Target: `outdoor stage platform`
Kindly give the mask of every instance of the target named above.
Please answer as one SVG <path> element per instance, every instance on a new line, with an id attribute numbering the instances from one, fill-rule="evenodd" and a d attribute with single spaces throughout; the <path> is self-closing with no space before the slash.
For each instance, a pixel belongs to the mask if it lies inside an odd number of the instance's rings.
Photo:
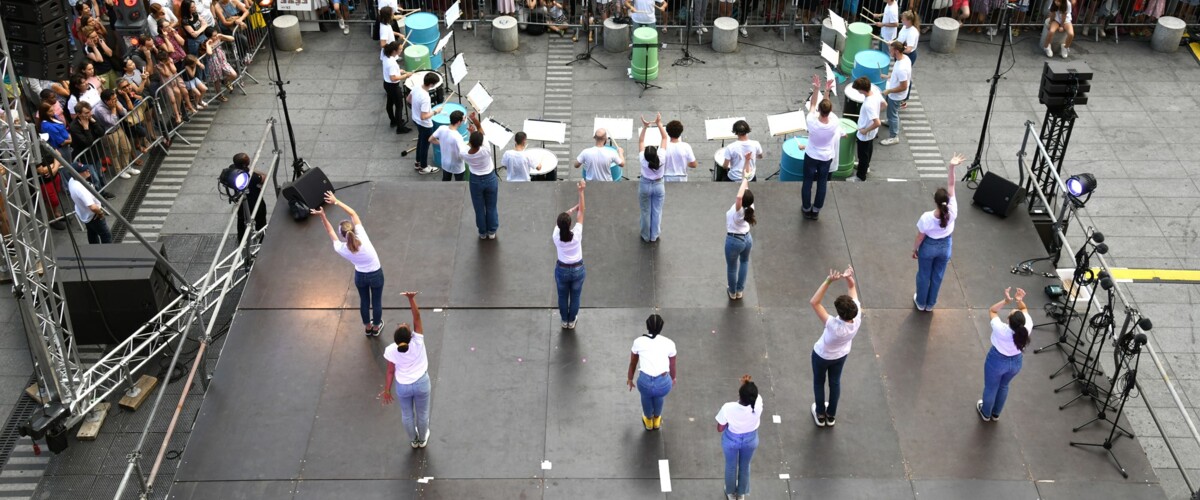
<path id="1" fill-rule="evenodd" d="M 1009 266 L 1045 252 L 1023 211 L 1001 220 L 970 206 L 971 191 L 962 186 L 953 258 L 936 312 L 916 312 L 911 304 L 916 263 L 910 256 L 917 217 L 931 206 L 932 182 L 831 183 L 829 199 L 818 223 L 800 218 L 799 183 L 755 182 L 758 222 L 745 300 L 730 302 L 724 293 L 724 215 L 738 188 L 730 183 L 669 184 L 661 243 L 645 245 L 638 236 L 637 184 L 590 184 L 583 244 L 588 274 L 577 331 L 560 331 L 552 275 L 555 255 L 550 239 L 556 214 L 576 203 L 574 183 L 501 183 L 499 239 L 479 241 L 465 183 L 374 183 L 347 188 L 337 195 L 360 213 L 384 264 L 387 329 L 411 319 L 400 290 L 419 290 L 433 380 L 430 445 L 424 450 L 411 450 L 397 408 L 378 401 L 386 366 L 381 354 L 391 335 L 364 339 L 349 265 L 333 252 L 319 220 L 297 224 L 277 209 L 173 484 L 172 499 L 722 499 L 723 457 L 713 417 L 723 403 L 736 399 L 739 375 L 750 373 L 762 389 L 766 408 L 753 467 L 752 498 L 1027 499 L 1164 498 L 1142 448 L 1132 439 L 1119 439 L 1114 450 L 1131 475 L 1124 481 L 1102 451 L 1069 447 L 1068 441 L 1102 442 L 1109 429 L 1098 424 L 1073 434 L 1070 429 L 1096 416 L 1089 403 L 1056 409 L 1078 392 L 1052 393 L 1066 378 L 1047 379 L 1065 360 L 1059 352 L 1027 353 L 1000 422 L 984 424 L 976 415 L 989 334 L 987 309 L 1007 286 L 1026 288 L 1035 323 L 1043 320 L 1045 278 L 1013 276 Z M 806 302 L 829 270 L 855 266 L 866 316 L 843 375 L 843 398 L 836 428 L 816 428 L 808 412 L 812 397 L 810 352 L 822 328 Z M 644 317 L 658 308 L 679 351 L 678 383 L 666 402 L 663 430 L 642 430 L 638 395 L 624 385 L 630 345 L 644 330 Z M 1051 343 L 1057 333 L 1039 328 L 1030 347 Z M 664 493 L 659 460 L 668 460 L 670 493 Z M 827 307 L 845 287 L 837 282 L 827 298 Z"/>

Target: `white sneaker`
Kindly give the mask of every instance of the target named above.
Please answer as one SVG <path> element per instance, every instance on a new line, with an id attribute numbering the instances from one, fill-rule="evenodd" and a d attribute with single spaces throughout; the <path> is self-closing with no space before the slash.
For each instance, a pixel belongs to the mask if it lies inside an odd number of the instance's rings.
<path id="1" fill-rule="evenodd" d="M 142 172 L 139 169 L 131 167 L 129 167 L 125 169 L 125 171 L 133 175 L 138 175 Z"/>
<path id="2" fill-rule="evenodd" d="M 1047 57 L 1053 57 L 1053 52 L 1050 46 L 1045 46 L 1044 51 Z"/>
<path id="3" fill-rule="evenodd" d="M 986 32 L 987 36 L 990 37 L 994 37 L 997 33 L 997 29 L 994 27 L 989 27 Z"/>
<path id="4" fill-rule="evenodd" d="M 707 33 L 708 31 L 708 29 L 707 28 L 702 26 L 700 29 L 702 33 Z"/>
<path id="5" fill-rule="evenodd" d="M 890 138 L 884 139 L 880 141 L 880 144 L 884 146 L 890 146 L 898 144 L 900 141 L 899 137 L 892 137 Z"/>
<path id="6" fill-rule="evenodd" d="M 417 446 L 420 448 L 425 448 L 427 445 L 431 431 L 430 429 L 427 429 L 426 433 L 423 439 L 417 442 Z"/>
<path id="7" fill-rule="evenodd" d="M 743 38 L 748 38 L 748 32 L 746 28 L 743 27 L 739 29 L 740 36 Z"/>
<path id="8" fill-rule="evenodd" d="M 744 297 L 744 292 L 740 292 L 740 291 L 735 294 L 735 299 L 740 300 Z"/>
<path id="9" fill-rule="evenodd" d="M 119 175 L 120 178 L 125 179 L 129 179 L 132 177 L 128 172 L 122 171 Z"/>
<path id="10" fill-rule="evenodd" d="M 347 26 L 345 22 L 344 19 L 339 18 L 338 21 L 339 28 L 344 30 L 348 27 Z"/>
<path id="11" fill-rule="evenodd" d="M 1085 37 L 1089 35 L 1091 27 L 1084 27 L 1082 31 L 1082 36 L 1084 36 Z"/>
<path id="12" fill-rule="evenodd" d="M 437 167 L 430 166 L 426 166 L 416 171 L 420 174 L 424 175 L 436 173 L 441 170 Z"/>
<path id="13" fill-rule="evenodd" d="M 348 27 L 343 27 L 342 30 L 344 35 L 349 35 L 350 33 L 350 31 Z"/>
<path id="14" fill-rule="evenodd" d="M 1067 59 L 1069 54 L 1069 47 L 1068 47 L 1064 45 L 1061 48 L 1061 56 L 1063 59 Z"/>
<path id="15" fill-rule="evenodd" d="M 496 238 L 496 233 L 488 233 L 486 236 L 487 239 L 491 240 L 495 240 Z"/>

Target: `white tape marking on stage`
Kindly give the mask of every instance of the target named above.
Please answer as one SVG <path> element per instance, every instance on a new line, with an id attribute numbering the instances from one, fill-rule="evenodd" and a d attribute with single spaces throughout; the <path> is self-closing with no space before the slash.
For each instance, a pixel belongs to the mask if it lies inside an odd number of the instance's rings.
<path id="1" fill-rule="evenodd" d="M 541 462 L 541 469 L 544 470 L 550 470 L 552 469 L 552 465 L 551 461 L 547 460 L 545 460 Z"/>
<path id="2" fill-rule="evenodd" d="M 773 415 L 772 417 L 773 423 L 779 424 L 780 422 L 781 424 L 781 417 L 778 415 Z"/>
<path id="3" fill-rule="evenodd" d="M 779 474 L 779 478 L 782 480 L 789 480 L 790 478 L 790 474 L 784 473 L 783 474 Z"/>
<path id="4" fill-rule="evenodd" d="M 435 479 L 431 476 L 429 477 L 423 477 L 418 479 L 417 482 L 419 483 L 426 484 L 432 480 Z"/>
<path id="5" fill-rule="evenodd" d="M 672 492 L 669 464 L 668 460 L 664 459 L 659 460 L 660 486 L 662 492 Z"/>
<path id="6" fill-rule="evenodd" d="M 440 308 L 437 308 L 433 309 L 433 312 L 442 312 L 442 309 Z"/>
<path id="7" fill-rule="evenodd" d="M 939 150 L 939 147 L 935 145 L 922 145 L 912 144 L 910 140 L 910 149 L 915 150 Z"/>
<path id="8" fill-rule="evenodd" d="M 907 182 L 907 179 L 903 179 L 887 178 L 886 181 L 889 182 Z"/>
<path id="9" fill-rule="evenodd" d="M 925 178 L 941 178 L 945 176 L 941 174 L 940 174 L 920 174 L 920 177 Z"/>
<path id="10" fill-rule="evenodd" d="M 935 166 L 929 167 L 925 167 L 919 166 L 918 165 L 917 170 L 923 170 L 927 171 L 936 170 L 945 171 L 946 169 L 945 167 Z"/>

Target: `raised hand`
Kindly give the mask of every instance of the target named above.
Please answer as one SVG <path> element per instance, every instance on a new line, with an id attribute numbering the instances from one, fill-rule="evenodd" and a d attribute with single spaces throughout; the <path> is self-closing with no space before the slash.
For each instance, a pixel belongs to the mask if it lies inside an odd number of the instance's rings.
<path id="1" fill-rule="evenodd" d="M 1004 294 L 1006 298 L 1006 300 L 1012 302 L 1013 298 L 1011 294 L 1011 287 L 1008 287 L 1004 289 Z"/>
<path id="2" fill-rule="evenodd" d="M 826 90 L 831 92 L 835 85 L 835 81 L 834 80 L 830 80 L 826 82 Z"/>
<path id="3" fill-rule="evenodd" d="M 819 75 L 814 74 L 812 80 L 812 84 L 814 88 L 814 89 L 818 89 L 820 86 L 820 79 Z"/>
<path id="4" fill-rule="evenodd" d="M 831 282 L 836 281 L 842 278 L 843 274 L 839 271 L 834 270 L 830 268 L 827 280 Z"/>
<path id="5" fill-rule="evenodd" d="M 650 122 L 645 119 L 644 116 L 639 116 L 640 119 L 643 125 L 643 127 L 648 127 L 650 124 Z"/>
<path id="6" fill-rule="evenodd" d="M 659 113 L 656 113 L 655 122 L 656 125 L 661 125 L 662 123 L 661 112 L 657 112 Z"/>
<path id="7" fill-rule="evenodd" d="M 400 295 L 411 298 L 414 297 L 420 293 L 419 291 L 405 291 L 400 293 L 402 294 Z"/>
<path id="8" fill-rule="evenodd" d="M 854 273 L 854 269 L 853 269 L 852 265 L 848 265 L 848 266 L 845 271 L 842 272 L 843 277 L 848 278 L 853 277 Z"/>
<path id="9" fill-rule="evenodd" d="M 324 198 L 325 202 L 330 204 L 337 205 L 338 201 L 332 191 L 326 191 L 324 194 Z"/>
<path id="10" fill-rule="evenodd" d="M 956 152 L 950 161 L 951 167 L 955 167 L 961 164 L 967 158 L 961 154 Z"/>
<path id="11" fill-rule="evenodd" d="M 580 180 L 577 184 L 577 190 L 582 193 L 585 190 L 586 186 L 586 181 L 582 180 Z"/>
<path id="12" fill-rule="evenodd" d="M 1023 301 L 1024 297 L 1026 296 L 1026 292 L 1025 290 L 1021 288 L 1017 288 L 1016 294 L 1015 295 L 1015 299 L 1018 301 Z"/>

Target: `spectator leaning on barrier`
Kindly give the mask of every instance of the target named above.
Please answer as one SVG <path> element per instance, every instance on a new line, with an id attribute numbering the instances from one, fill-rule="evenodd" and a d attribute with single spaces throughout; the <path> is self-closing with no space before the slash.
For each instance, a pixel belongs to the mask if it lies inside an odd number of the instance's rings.
<path id="1" fill-rule="evenodd" d="M 216 32 L 215 28 L 211 27 L 206 30 L 207 41 L 202 49 L 203 54 L 201 57 L 207 56 L 207 71 L 208 81 L 218 85 L 223 85 L 228 91 L 233 92 L 233 84 L 238 75 L 228 60 L 225 50 L 221 47 L 223 43 L 232 42 L 234 37 Z M 227 102 L 229 97 L 218 93 L 218 101 Z"/>
<path id="2" fill-rule="evenodd" d="M 76 216 L 85 225 L 87 232 L 87 239 L 90 244 L 106 243 L 112 243 L 112 235 L 106 222 L 103 209 L 98 199 L 79 181 L 72 177 L 68 181 L 68 189 L 74 204 Z M 73 167 L 84 179 L 88 179 L 92 175 L 91 170 L 85 165 L 77 164 Z"/>
<path id="3" fill-rule="evenodd" d="M 71 139 L 73 161 L 77 164 L 87 167 L 91 173 L 89 180 L 100 194 L 110 200 L 116 196 L 104 190 L 104 180 L 100 170 L 102 163 L 102 153 L 96 144 L 102 140 L 103 132 L 92 116 L 92 106 L 86 102 L 81 102 L 76 105 L 74 119 L 69 128 Z"/>
<path id="4" fill-rule="evenodd" d="M 104 132 L 104 144 L 107 155 L 119 177 L 123 179 L 129 179 L 133 175 L 140 174 L 140 170 L 132 167 L 131 163 L 133 159 L 131 142 L 123 129 L 118 124 L 126 112 L 117 99 L 115 90 L 105 90 L 101 95 L 101 103 L 94 107 L 93 112 L 97 124 Z M 136 164 L 141 165 L 142 160 L 138 158 Z"/>

